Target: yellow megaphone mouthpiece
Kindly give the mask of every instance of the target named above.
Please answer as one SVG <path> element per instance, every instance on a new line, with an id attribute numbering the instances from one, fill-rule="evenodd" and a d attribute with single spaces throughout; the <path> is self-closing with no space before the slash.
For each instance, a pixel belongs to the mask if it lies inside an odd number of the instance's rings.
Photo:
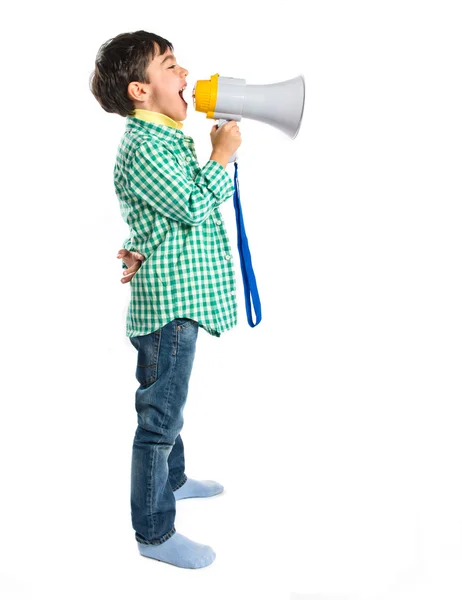
<path id="1" fill-rule="evenodd" d="M 193 100 L 196 111 L 206 113 L 206 117 L 213 119 L 216 107 L 218 92 L 218 83 L 219 73 L 211 76 L 211 80 L 198 80 L 193 91 Z"/>

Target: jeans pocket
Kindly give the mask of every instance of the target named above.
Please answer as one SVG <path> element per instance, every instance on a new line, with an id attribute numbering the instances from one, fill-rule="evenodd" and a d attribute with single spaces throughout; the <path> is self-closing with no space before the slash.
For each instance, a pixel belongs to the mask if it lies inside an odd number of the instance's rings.
<path id="1" fill-rule="evenodd" d="M 197 321 L 194 320 L 189 318 L 176 318 L 175 321 L 175 325 L 179 327 L 183 330 L 188 328 L 193 325 L 197 325 Z"/>
<path id="2" fill-rule="evenodd" d="M 158 376 L 158 369 L 160 346 L 160 329 L 147 335 L 141 336 L 129 337 L 130 341 L 137 350 L 138 354 L 136 372 L 136 378 L 142 387 L 150 385 L 156 381 Z"/>

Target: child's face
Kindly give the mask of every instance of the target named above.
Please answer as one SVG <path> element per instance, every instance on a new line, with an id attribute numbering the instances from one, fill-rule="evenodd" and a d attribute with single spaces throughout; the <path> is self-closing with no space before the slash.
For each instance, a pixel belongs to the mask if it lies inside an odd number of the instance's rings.
<path id="1" fill-rule="evenodd" d="M 136 108 L 148 110 L 161 113 L 177 121 L 182 121 L 186 118 L 187 110 L 187 105 L 178 92 L 186 85 L 186 77 L 190 72 L 178 65 L 172 52 L 168 49 L 164 55 L 158 55 L 159 48 L 156 43 L 156 55 L 147 68 L 147 74 L 151 83 L 131 82 L 128 87 L 129 95 L 132 99 Z"/>

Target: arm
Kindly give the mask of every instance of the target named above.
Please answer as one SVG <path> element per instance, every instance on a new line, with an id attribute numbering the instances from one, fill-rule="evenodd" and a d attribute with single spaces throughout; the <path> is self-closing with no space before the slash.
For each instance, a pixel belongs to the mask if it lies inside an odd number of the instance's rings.
<path id="1" fill-rule="evenodd" d="M 157 211 L 165 217 L 193 226 L 200 225 L 216 207 L 228 199 L 234 193 L 234 185 L 232 180 L 223 165 L 211 158 L 198 173 L 193 181 L 188 177 L 185 169 L 179 163 L 175 154 L 166 147 L 149 140 L 141 145 L 135 153 L 129 173 L 130 187 L 135 196 L 149 204 Z"/>

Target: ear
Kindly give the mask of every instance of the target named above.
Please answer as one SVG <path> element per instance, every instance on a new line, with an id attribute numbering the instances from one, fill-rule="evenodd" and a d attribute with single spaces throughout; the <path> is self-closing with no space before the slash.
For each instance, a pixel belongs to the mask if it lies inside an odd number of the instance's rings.
<path id="1" fill-rule="evenodd" d="M 129 98 L 133 101 L 143 101 L 145 96 L 146 92 L 143 87 L 139 82 L 129 82 L 127 89 L 127 94 Z"/>

